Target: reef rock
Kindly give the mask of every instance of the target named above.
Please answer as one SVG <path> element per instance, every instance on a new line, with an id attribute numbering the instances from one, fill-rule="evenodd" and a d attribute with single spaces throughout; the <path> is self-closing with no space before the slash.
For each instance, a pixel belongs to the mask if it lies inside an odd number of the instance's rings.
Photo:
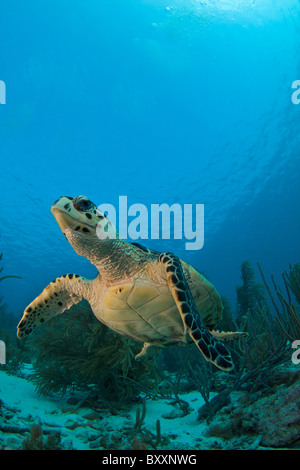
<path id="1" fill-rule="evenodd" d="M 209 404 L 206 403 L 199 409 L 198 414 L 198 420 L 200 421 L 208 418 L 216 413 L 221 409 L 226 406 L 230 404 L 230 399 L 229 392 L 225 391 L 224 391 L 222 392 L 221 392 L 210 400 Z"/>
<path id="2" fill-rule="evenodd" d="M 206 431 L 206 436 L 213 436 L 225 439 L 231 439 L 242 436 L 255 439 L 260 435 L 260 446 L 276 448 L 284 448 L 292 446 L 299 439 L 300 433 L 300 383 L 298 382 L 289 387 L 283 386 L 279 387 L 273 395 L 262 396 L 254 402 L 242 400 L 238 400 L 238 392 L 234 392 L 231 397 L 231 404 L 217 414 Z"/>
<path id="3" fill-rule="evenodd" d="M 254 427 L 256 433 L 262 436 L 260 445 L 268 447 L 288 447 L 298 440 L 300 435 L 300 382 L 290 387 L 280 389 L 273 395 L 262 398 L 249 407 L 244 414 L 243 427 L 245 431 Z"/>

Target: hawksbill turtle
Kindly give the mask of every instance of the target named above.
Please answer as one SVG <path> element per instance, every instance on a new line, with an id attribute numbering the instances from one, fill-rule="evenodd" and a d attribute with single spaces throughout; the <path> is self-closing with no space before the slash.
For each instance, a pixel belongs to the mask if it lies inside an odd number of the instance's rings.
<path id="1" fill-rule="evenodd" d="M 36 327 L 80 302 L 83 298 L 88 301 L 97 319 L 113 330 L 131 339 L 144 343 L 141 351 L 135 358 L 143 357 L 152 345 L 163 347 L 191 343 L 195 343 L 205 358 L 221 369 L 228 371 L 233 368 L 233 362 L 229 351 L 221 341 L 235 339 L 246 334 L 242 332 L 222 332 L 214 329 L 221 318 L 223 308 L 221 298 L 212 284 L 193 267 L 170 252 L 161 253 L 148 249 L 137 243 L 130 243 L 120 237 L 107 217 L 85 195 L 75 197 L 61 197 L 51 206 L 51 211 L 63 233 L 77 254 L 86 258 L 99 270 L 95 279 L 90 280 L 77 274 L 67 274 L 57 278 L 48 285 L 39 296 L 28 305 L 18 326 L 17 337 L 22 338 L 30 334 Z M 110 233 L 116 234 L 111 238 Z"/>

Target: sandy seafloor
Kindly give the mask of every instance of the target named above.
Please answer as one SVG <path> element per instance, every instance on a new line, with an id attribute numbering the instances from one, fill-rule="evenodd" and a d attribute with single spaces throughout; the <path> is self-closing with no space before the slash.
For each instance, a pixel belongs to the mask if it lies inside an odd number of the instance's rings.
<path id="1" fill-rule="evenodd" d="M 14 417 L 10 421 L 10 426 L 28 427 L 28 432 L 32 424 L 40 424 L 42 430 L 61 430 L 61 442 L 66 448 L 80 450 L 90 450 L 93 446 L 90 439 L 97 434 L 98 425 L 102 435 L 105 428 L 108 433 L 122 432 L 124 428 L 129 429 L 134 427 L 136 420 L 136 411 L 137 407 L 141 408 L 141 403 L 129 405 L 127 411 L 123 411 L 116 415 L 100 413 L 101 419 L 92 421 L 83 417 L 91 413 L 91 409 L 83 407 L 77 409 L 68 403 L 70 397 L 68 393 L 63 397 L 53 394 L 48 397 L 38 395 L 33 384 L 24 378 L 19 377 L 0 371 L 0 399 L 4 402 L 6 407 L 14 413 Z M 199 449 L 199 438 L 205 425 L 197 422 L 197 414 L 199 407 L 205 403 L 199 392 L 195 391 L 181 397 L 192 405 L 193 411 L 184 417 L 173 419 L 163 419 L 163 415 L 168 414 L 174 410 L 174 406 L 169 404 L 173 399 L 147 399 L 146 404 L 146 416 L 143 426 L 156 434 L 156 420 L 160 419 L 162 436 L 168 436 L 171 443 L 164 448 L 173 449 L 190 449 L 194 447 Z M 19 441 L 21 448 L 21 443 L 29 433 L 19 434 L 7 433 L 5 437 L 0 431 L 0 439 L 4 439 L 7 446 L 14 448 Z"/>
<path id="2" fill-rule="evenodd" d="M 137 407 L 141 408 L 141 403 L 126 405 L 121 411 L 103 410 L 98 412 L 85 406 L 73 406 L 71 401 L 80 402 L 80 391 L 62 396 L 53 394 L 47 397 L 38 395 L 33 384 L 25 378 L 31 373 L 31 365 L 25 365 L 21 376 L 9 375 L 5 371 L 0 371 L 0 444 L 3 450 L 22 449 L 23 440 L 29 437 L 32 424 L 39 424 L 43 432 L 43 438 L 55 431 L 60 432 L 60 444 L 63 450 L 108 450 L 113 451 L 117 436 L 118 445 L 116 450 L 132 450 L 133 440 L 128 440 L 128 432 L 133 429 L 136 422 Z M 232 450 L 236 449 L 247 450 L 254 450 L 265 449 L 253 440 L 248 445 L 239 446 L 237 442 L 214 437 L 206 437 L 207 421 L 197 421 L 199 408 L 205 403 L 199 391 L 193 391 L 188 393 L 179 395 L 181 399 L 187 401 L 191 407 L 188 415 L 169 419 L 164 416 L 176 413 L 180 410 L 172 403 L 172 399 L 165 398 L 153 399 L 149 397 L 146 401 L 146 415 L 141 429 L 146 429 L 156 435 L 156 421 L 160 419 L 162 441 L 156 450 L 194 450 L 219 449 Z M 136 435 L 137 439 L 142 435 Z"/>

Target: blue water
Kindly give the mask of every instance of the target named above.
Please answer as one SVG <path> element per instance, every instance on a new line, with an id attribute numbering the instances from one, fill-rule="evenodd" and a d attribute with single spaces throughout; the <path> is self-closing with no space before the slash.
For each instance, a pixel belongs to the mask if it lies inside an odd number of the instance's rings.
<path id="1" fill-rule="evenodd" d="M 201 251 L 185 251 L 185 240 L 150 240 L 141 242 L 156 249 L 173 251 L 205 273 L 223 295 L 235 303 L 235 287 L 239 282 L 239 267 L 243 260 L 260 261 L 267 276 L 279 276 L 290 264 L 300 261 L 300 184 L 300 106 L 292 103 L 292 83 L 300 78 L 300 5 L 298 0 L 205 1 L 189 0 L 102 0 L 76 1 L 0 0 L 0 79 L 6 83 L 6 105 L 0 105 L 0 189 L 0 252 L 4 253 L 3 274 L 19 274 L 23 280 L 9 280 L 1 282 L 1 292 L 11 311 L 20 318 L 24 309 L 52 279 L 67 272 L 77 272 L 88 277 L 96 275 L 95 268 L 77 256 L 63 236 L 50 211 L 51 204 L 61 195 L 74 196 L 82 193 L 98 204 L 106 202 L 116 204 L 120 195 L 127 195 L 129 204 L 205 204 L 205 243 Z"/>

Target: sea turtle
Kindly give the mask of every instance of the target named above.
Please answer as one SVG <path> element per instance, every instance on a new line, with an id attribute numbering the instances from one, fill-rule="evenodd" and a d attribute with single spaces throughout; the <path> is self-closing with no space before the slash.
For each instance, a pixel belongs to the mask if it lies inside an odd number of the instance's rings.
<path id="1" fill-rule="evenodd" d="M 210 282 L 194 268 L 170 252 L 161 253 L 148 249 L 137 243 L 130 243 L 120 237 L 107 217 L 85 195 L 76 197 L 61 197 L 51 206 L 51 211 L 64 235 L 78 255 L 88 258 L 90 262 L 96 266 L 99 272 L 95 279 L 90 280 L 76 274 L 66 274 L 51 282 L 35 300 L 28 305 L 18 326 L 17 337 L 22 338 L 28 335 L 37 327 L 49 319 L 63 312 L 84 298 L 89 302 L 97 319 L 115 331 L 129 338 L 145 344 L 136 358 L 143 356 L 151 345 L 163 347 L 190 343 L 194 341 L 206 360 L 210 361 L 223 370 L 231 370 L 233 366 L 230 352 L 219 340 L 235 339 L 245 334 L 241 332 L 222 332 L 214 330 L 222 315 L 223 306 L 219 294 Z"/>

